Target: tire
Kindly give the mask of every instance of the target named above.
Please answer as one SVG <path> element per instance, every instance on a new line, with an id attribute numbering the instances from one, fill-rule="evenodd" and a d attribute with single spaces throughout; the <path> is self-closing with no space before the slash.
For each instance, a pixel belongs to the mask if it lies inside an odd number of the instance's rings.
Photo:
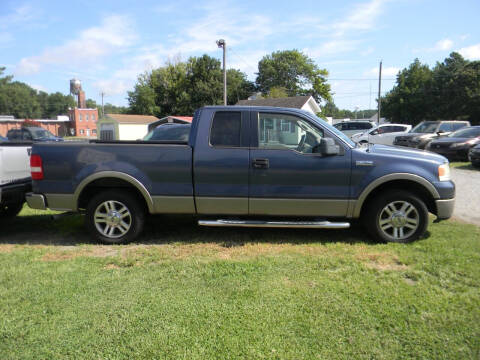
<path id="1" fill-rule="evenodd" d="M 472 161 L 472 166 L 478 168 L 480 168 L 480 162 L 476 162 Z"/>
<path id="2" fill-rule="evenodd" d="M 94 238 L 106 244 L 118 244 L 130 242 L 137 238 L 141 233 L 143 229 L 145 220 L 145 211 L 139 200 L 134 196 L 128 192 L 122 191 L 108 190 L 98 194 L 92 198 L 88 204 L 86 210 L 86 226 L 88 230 Z"/>
<path id="3" fill-rule="evenodd" d="M 375 240 L 383 242 L 408 243 L 419 239 L 426 231 L 428 224 L 428 210 L 424 202 L 413 193 L 401 190 L 391 190 L 386 193 L 370 201 L 362 215 L 362 219 L 368 232 Z"/>
<path id="4" fill-rule="evenodd" d="M 22 209 L 24 204 L 24 200 L 19 202 L 6 204 L 0 204 L 0 218 L 11 218 L 16 216 Z"/>

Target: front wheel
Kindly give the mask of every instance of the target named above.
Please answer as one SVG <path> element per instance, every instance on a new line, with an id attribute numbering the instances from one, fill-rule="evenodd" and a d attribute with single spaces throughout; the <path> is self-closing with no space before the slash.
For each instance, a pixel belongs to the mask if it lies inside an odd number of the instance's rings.
<path id="1" fill-rule="evenodd" d="M 428 225 L 428 210 L 424 202 L 412 193 L 399 190 L 394 190 L 373 200 L 363 214 L 363 219 L 368 232 L 377 240 L 385 242 L 408 243 L 416 240 L 424 234 Z"/>
<path id="2" fill-rule="evenodd" d="M 102 192 L 97 195 L 88 203 L 86 211 L 86 225 L 91 234 L 100 241 L 109 244 L 116 244 L 129 242 L 138 237 L 143 229 L 145 216 L 145 212 L 139 201 L 128 192 L 111 190 Z"/>

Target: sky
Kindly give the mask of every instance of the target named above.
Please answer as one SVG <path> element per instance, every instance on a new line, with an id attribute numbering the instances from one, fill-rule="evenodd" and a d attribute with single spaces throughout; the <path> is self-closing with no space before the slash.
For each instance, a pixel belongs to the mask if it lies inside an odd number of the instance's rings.
<path id="1" fill-rule="evenodd" d="M 321 68 L 327 69 L 335 103 L 339 108 L 352 110 L 375 108 L 378 89 L 378 62 L 383 61 L 382 94 L 391 89 L 398 71 L 406 67 L 416 58 L 431 66 L 442 61 L 454 50 L 471 60 L 480 60 L 480 0 L 425 0 L 303 1 L 254 1 L 250 0 L 236 1 L 133 1 L 111 0 L 42 1 L 0 0 L 0 66 L 6 66 L 6 73 L 38 90 L 69 93 L 69 79 L 79 78 L 87 97 L 101 102 L 100 92 L 105 92 L 105 101 L 117 105 L 128 105 L 127 91 L 132 90 L 138 75 L 171 61 L 207 54 L 221 60 L 222 52 L 214 42 L 222 37 L 227 42 L 227 68 L 235 68 L 245 72 L 250 80 L 255 81 L 258 62 L 262 57 L 275 51 L 297 49 L 309 56 Z"/>

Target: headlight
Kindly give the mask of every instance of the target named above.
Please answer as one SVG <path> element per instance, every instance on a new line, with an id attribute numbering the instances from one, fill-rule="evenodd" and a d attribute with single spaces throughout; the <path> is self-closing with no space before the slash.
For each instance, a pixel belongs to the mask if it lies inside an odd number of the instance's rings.
<path id="1" fill-rule="evenodd" d="M 451 178 L 450 174 L 450 170 L 449 163 L 444 163 L 438 167 L 438 176 L 440 181 L 449 181 Z"/>

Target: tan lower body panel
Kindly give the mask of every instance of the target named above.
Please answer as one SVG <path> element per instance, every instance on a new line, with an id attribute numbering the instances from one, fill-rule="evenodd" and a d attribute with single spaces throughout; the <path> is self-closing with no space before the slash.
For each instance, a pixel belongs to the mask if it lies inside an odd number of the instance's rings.
<path id="1" fill-rule="evenodd" d="M 154 213 L 159 213 L 168 214 L 166 213 L 175 214 L 195 214 L 195 205 L 193 196 L 152 196 L 154 211 Z"/>
<path id="2" fill-rule="evenodd" d="M 311 199 L 277 199 L 255 198 L 251 198 L 249 205 L 251 215 L 273 215 L 296 216 L 317 216 L 340 217 L 346 217 L 350 200 Z"/>
<path id="3" fill-rule="evenodd" d="M 210 214 L 233 215 L 248 215 L 248 198 L 237 198 L 215 197 L 196 197 L 195 199 L 197 207 L 198 214 Z"/>

